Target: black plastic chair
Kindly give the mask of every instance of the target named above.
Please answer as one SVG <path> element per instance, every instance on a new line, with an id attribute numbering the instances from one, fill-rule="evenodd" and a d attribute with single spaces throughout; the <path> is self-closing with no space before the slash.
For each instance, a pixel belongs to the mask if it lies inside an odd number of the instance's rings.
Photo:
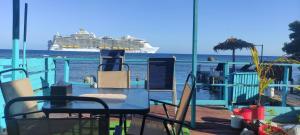
<path id="1" fill-rule="evenodd" d="M 154 92 L 172 92 L 173 105 L 174 104 L 176 104 L 177 96 L 176 91 L 176 87 L 175 68 L 175 61 L 176 61 L 175 57 L 171 57 L 173 58 L 149 58 L 148 61 L 148 71 L 147 75 L 146 86 L 145 86 L 149 91 Z"/>

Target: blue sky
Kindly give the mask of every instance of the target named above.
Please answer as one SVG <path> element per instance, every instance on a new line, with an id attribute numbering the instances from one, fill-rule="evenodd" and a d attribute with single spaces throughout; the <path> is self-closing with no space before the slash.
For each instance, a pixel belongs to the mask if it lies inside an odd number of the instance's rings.
<path id="1" fill-rule="evenodd" d="M 131 35 L 148 41 L 154 46 L 162 47 L 158 52 L 165 53 L 190 53 L 192 41 L 192 0 L 26 0 L 29 4 L 28 29 L 28 49 L 47 49 L 47 41 L 52 39 L 53 35 L 57 32 L 66 35 L 77 32 L 79 28 L 83 28 L 100 36 L 108 35 L 117 38 L 124 35 Z M 288 29 L 288 24 L 296 20 L 300 20 L 300 0 L 199 0 L 199 53 L 206 54 L 230 54 L 230 51 L 216 53 L 211 49 L 217 44 L 232 36 L 257 44 L 265 44 L 265 55 L 283 55 L 281 50 L 283 43 L 289 41 L 288 35 L 290 32 Z M 0 49 L 7 49 L 11 48 L 12 14 L 12 0 L 0 0 Z M 25 0 L 21 0 L 22 16 Z M 237 53 L 247 55 L 250 51 L 242 51 Z"/>

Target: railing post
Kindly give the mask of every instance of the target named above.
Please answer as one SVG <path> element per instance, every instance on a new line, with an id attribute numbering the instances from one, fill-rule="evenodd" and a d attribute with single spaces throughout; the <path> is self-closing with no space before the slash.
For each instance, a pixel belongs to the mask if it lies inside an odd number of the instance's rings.
<path id="1" fill-rule="evenodd" d="M 51 81 L 50 74 L 50 70 L 49 66 L 51 65 L 49 65 L 50 61 L 49 63 L 50 58 L 48 57 L 49 58 L 45 58 L 45 82 L 46 80 L 48 87 L 50 84 L 50 79 Z"/>
<path id="2" fill-rule="evenodd" d="M 0 92 L 0 97 L 1 95 L 0 102 L 0 108 L 1 106 L 0 113 L 0 118 L 1 116 L 0 121 L 0 134 L 4 132 L 1 131 L 6 128 L 5 121 L 3 117 L 4 117 L 4 107 L 5 105 L 3 97 L 2 92 Z M 4 66 L 0 65 L 0 70 L 1 72 L 4 68 Z M 3 81 L 3 77 L 4 78 L 2 74 L 0 77 L 1 81 Z"/>
<path id="3" fill-rule="evenodd" d="M 223 97 L 226 103 L 225 102 L 225 107 L 228 108 L 229 101 L 228 100 L 228 89 L 229 75 L 229 64 L 228 63 L 224 63 L 224 68 L 223 66 L 224 70 L 223 68 L 224 82 L 225 86 L 224 87 L 224 95 L 223 96 L 225 97 Z"/>
<path id="4" fill-rule="evenodd" d="M 1 64 L 0 66 L 0 70 L 1 72 L 4 68 Z M 3 75 L 1 75 L 0 78 L 1 81 L 3 79 Z"/>
<path id="5" fill-rule="evenodd" d="M 19 43 L 20 21 L 20 0 L 13 0 L 13 18 L 12 35 L 12 41 L 13 39 L 12 48 L 12 68 L 18 68 L 19 66 Z M 12 72 L 12 80 L 16 80 L 18 76 L 18 72 Z"/>
<path id="6" fill-rule="evenodd" d="M 198 41 L 197 43 L 198 35 L 198 1 L 200 0 L 193 0 L 193 34 L 192 51 L 192 72 L 195 77 L 197 73 L 197 49 Z M 191 107 L 191 127 L 194 128 L 196 127 L 196 96 L 196 92 L 195 90 L 192 96 Z"/>
<path id="7" fill-rule="evenodd" d="M 57 81 L 57 75 L 56 77 L 57 73 L 57 68 L 56 70 L 57 64 L 57 60 L 53 60 L 54 64 L 54 68 L 55 66 L 54 71 L 54 83 L 58 82 Z"/>
<path id="8" fill-rule="evenodd" d="M 24 26 L 23 41 L 23 68 L 26 69 L 27 69 L 26 54 L 27 42 L 26 38 L 27 40 L 27 17 L 28 3 L 25 3 L 24 19 Z"/>
<path id="9" fill-rule="evenodd" d="M 45 71 L 46 71 L 45 74 L 46 75 L 45 78 L 48 85 L 49 86 L 50 86 L 55 83 L 55 64 L 53 58 L 49 57 L 48 57 L 46 58 L 45 59 L 46 64 Z"/>
<path id="10" fill-rule="evenodd" d="M 284 76 L 283 81 L 284 85 L 283 90 L 281 96 L 282 94 L 282 106 L 286 106 L 286 103 L 287 101 L 286 102 L 288 90 L 289 86 L 288 88 L 289 78 L 289 66 L 284 66 Z"/>
<path id="11" fill-rule="evenodd" d="M 64 60 L 64 82 L 67 82 L 65 83 L 69 82 L 69 74 L 70 76 L 69 72 L 70 73 L 69 69 L 70 71 L 69 63 L 70 65 L 70 61 L 68 60 Z"/>

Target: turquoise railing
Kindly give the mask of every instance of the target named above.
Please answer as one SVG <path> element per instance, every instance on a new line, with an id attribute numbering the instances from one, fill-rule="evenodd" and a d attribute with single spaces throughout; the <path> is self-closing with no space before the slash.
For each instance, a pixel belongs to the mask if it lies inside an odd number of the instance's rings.
<path id="1" fill-rule="evenodd" d="M 27 62 L 27 70 L 29 73 L 29 78 L 35 94 L 40 96 L 46 94 L 43 88 L 47 88 L 53 84 L 55 83 L 55 64 L 53 59 L 51 58 L 28 58 L 26 64 Z M 0 92 L 0 106 L 2 106 L 0 110 L 0 132 L 6 127 L 5 122 L 3 118 L 4 115 L 3 110 L 5 103 L 2 94 L 2 92 Z M 0 59 L 0 71 L 12 68 L 11 64 L 11 59 Z M 12 80 L 13 79 L 11 75 L 13 73 L 7 73 L 1 76 L 2 83 L 3 82 L 7 82 Z M 23 73 L 15 72 L 16 76 L 16 79 L 20 79 L 24 77 Z M 23 68 L 23 65 L 19 65 L 19 67 Z"/>
<path id="2" fill-rule="evenodd" d="M 230 66 L 234 64 L 239 65 L 251 64 L 248 62 L 226 62 L 212 61 L 214 62 L 208 61 L 198 61 L 198 65 L 215 65 L 219 63 L 223 63 L 224 64 L 223 71 L 224 71 L 222 75 L 224 79 L 223 83 L 219 84 L 209 84 L 197 83 L 197 86 L 214 86 L 223 87 L 222 91 L 223 95 L 223 98 L 218 100 L 205 100 L 197 99 L 197 105 L 223 105 L 227 107 L 231 106 L 231 101 L 237 99 L 228 99 L 233 96 L 229 96 L 229 89 L 235 86 L 242 86 L 245 84 L 237 83 L 231 83 L 230 79 L 234 75 L 229 72 Z M 296 87 L 300 86 L 300 85 L 289 84 L 288 77 L 290 73 L 289 68 L 289 67 L 294 66 L 295 66 L 299 67 L 300 65 L 298 64 L 275 64 L 277 65 L 284 66 L 284 76 L 283 80 L 285 80 L 280 84 L 271 84 L 270 87 L 281 87 L 283 88 L 283 92 L 281 93 L 282 101 L 282 106 L 286 106 L 286 96 L 290 87 Z M 70 62 L 83 61 L 93 61 L 97 62 L 100 60 L 97 58 L 54 58 L 54 61 L 63 61 L 64 65 L 63 71 L 64 73 L 64 81 L 76 84 L 81 84 L 83 83 L 79 82 L 70 81 L 69 76 L 70 78 L 70 72 L 71 68 L 70 66 Z M 133 65 L 137 64 L 138 65 L 146 65 L 148 60 L 144 59 L 129 59 L 125 61 L 128 64 Z M 180 60 L 176 60 L 176 64 L 191 64 L 192 62 L 193 61 Z M 135 82 L 137 81 L 132 81 L 131 83 L 143 85 L 143 81 Z M 177 82 L 178 86 L 179 85 L 183 84 L 183 82 Z"/>
<path id="3" fill-rule="evenodd" d="M 48 87 L 55 82 L 55 64 L 53 59 L 51 58 L 30 58 L 28 59 L 27 60 L 27 70 L 29 73 L 29 78 L 32 84 L 34 90 L 43 88 Z M 11 65 L 11 59 L 0 59 L 0 70 L 3 70 L 12 68 Z M 0 77 L 3 82 L 11 81 L 12 79 L 10 75 L 8 75 L 12 73 L 8 73 Z M 18 78 L 22 78 L 23 76 L 22 74 L 18 74 L 16 71 L 17 77 Z M 20 68 L 24 67 L 21 65 L 19 65 Z"/>
<path id="4" fill-rule="evenodd" d="M 63 63 L 63 81 L 75 84 L 84 84 L 81 82 L 75 82 L 70 79 L 70 72 L 72 69 L 71 63 L 83 61 L 88 61 L 97 62 L 100 60 L 97 58 L 31 58 L 27 60 L 27 69 L 30 74 L 30 79 L 34 89 L 35 89 L 36 95 L 42 95 L 44 94 L 41 88 L 48 87 L 56 82 L 55 78 L 56 74 L 62 74 L 59 72 L 57 72 L 57 62 L 59 61 Z M 230 79 L 234 75 L 228 71 L 232 64 L 240 65 L 249 64 L 248 62 L 234 62 L 236 63 L 228 62 L 220 62 L 216 61 L 214 62 L 202 61 L 198 61 L 198 65 L 217 65 L 219 62 L 224 64 L 223 71 L 224 71 L 222 75 L 224 79 L 222 84 L 209 84 L 197 83 L 197 86 L 215 86 L 222 87 L 222 99 L 214 100 L 207 100 L 197 99 L 196 104 L 199 105 L 222 105 L 226 107 L 231 108 L 231 100 L 229 91 L 232 87 L 237 86 L 244 86 L 248 84 L 236 83 L 231 83 Z M 288 83 L 288 77 L 290 73 L 289 67 L 294 66 L 300 66 L 296 64 L 277 64 L 285 67 L 284 70 L 284 78 L 282 84 L 273 84 L 269 86 L 274 87 L 283 87 L 282 96 L 282 107 L 286 106 L 286 96 L 290 87 L 299 87 L 299 85 L 291 84 Z M 148 60 L 142 59 L 129 59 L 125 61 L 125 62 L 131 65 L 146 65 Z M 0 59 L 0 71 L 6 69 L 11 68 L 11 59 Z M 287 110 L 299 110 L 299 107 L 289 107 L 286 109 L 281 109 L 278 107 L 274 107 L 279 114 L 283 114 L 287 112 Z M 192 63 L 190 61 L 176 60 L 176 66 L 180 66 Z M 1 76 L 4 82 L 12 79 L 9 74 L 5 76 L 7 77 Z M 131 81 L 139 85 L 143 85 L 143 81 Z M 0 105 L 4 105 L 3 98 L 0 98 Z M 3 118 L 1 122 L 0 120 L 0 125 L 3 129 L 4 126 L 1 123 L 4 123 Z M 182 85 L 184 82 L 177 81 L 177 85 Z M 3 116 L 3 110 L 0 110 L 0 117 Z M 265 115 L 270 115 L 267 111 Z M 274 115 L 269 117 L 275 117 Z"/>

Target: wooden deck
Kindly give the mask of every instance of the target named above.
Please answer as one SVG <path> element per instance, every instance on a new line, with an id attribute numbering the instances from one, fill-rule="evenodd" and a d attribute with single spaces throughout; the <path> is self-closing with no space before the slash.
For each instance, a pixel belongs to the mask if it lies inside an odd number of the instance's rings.
<path id="1" fill-rule="evenodd" d="M 300 97 L 300 93 L 298 92 L 293 93 L 295 94 L 288 93 L 287 96 L 287 104 L 288 106 L 292 106 L 299 107 L 300 105 L 300 101 L 299 103 Z M 277 102 L 281 102 L 281 98 L 280 93 L 277 93 L 273 98 L 273 99 L 279 101 Z"/>
<path id="2" fill-rule="evenodd" d="M 231 129 L 230 124 L 230 111 L 229 111 L 222 107 L 208 107 L 198 106 L 197 109 L 197 121 L 196 128 L 191 130 L 191 135 L 237 135 L 241 132 Z M 163 108 L 160 106 L 152 106 L 151 109 L 151 113 L 162 115 L 164 114 Z M 191 120 L 190 119 L 190 109 L 189 111 L 186 118 L 187 121 Z M 170 114 L 174 116 L 174 111 L 170 111 L 172 112 Z M 167 109 L 170 110 L 174 110 L 171 108 Z"/>
<path id="3" fill-rule="evenodd" d="M 234 130 L 230 127 L 230 111 L 229 111 L 223 107 L 197 106 L 197 119 L 196 128 L 190 130 L 191 135 L 239 135 L 240 131 Z M 163 112 L 163 107 L 159 105 L 155 105 L 157 106 L 151 106 L 151 113 L 158 115 L 165 115 L 164 110 Z M 170 107 L 168 109 L 171 116 L 172 117 L 176 116 L 175 115 L 174 108 Z M 190 121 L 190 109 L 189 111 L 186 118 L 187 121 Z M 63 114 L 55 114 L 55 115 L 51 117 L 62 117 Z M 118 119 L 113 117 L 112 121 L 118 121 Z"/>

